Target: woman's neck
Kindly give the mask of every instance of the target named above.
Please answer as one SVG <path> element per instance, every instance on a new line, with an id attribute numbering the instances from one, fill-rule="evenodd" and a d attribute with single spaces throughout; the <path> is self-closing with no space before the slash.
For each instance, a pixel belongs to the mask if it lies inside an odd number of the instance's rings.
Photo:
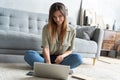
<path id="1" fill-rule="evenodd" d="M 57 32 L 60 37 L 61 31 L 61 26 L 57 26 Z"/>
<path id="2" fill-rule="evenodd" d="M 61 25 L 57 25 L 57 28 L 61 28 L 63 26 Z"/>

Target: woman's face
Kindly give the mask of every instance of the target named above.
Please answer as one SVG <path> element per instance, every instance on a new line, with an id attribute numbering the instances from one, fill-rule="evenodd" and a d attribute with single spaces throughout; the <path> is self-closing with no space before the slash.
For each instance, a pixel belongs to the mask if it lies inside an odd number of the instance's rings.
<path id="1" fill-rule="evenodd" d="M 53 17 L 54 22 L 59 26 L 61 26 L 64 21 L 64 17 L 62 13 L 58 10 L 54 12 Z"/>

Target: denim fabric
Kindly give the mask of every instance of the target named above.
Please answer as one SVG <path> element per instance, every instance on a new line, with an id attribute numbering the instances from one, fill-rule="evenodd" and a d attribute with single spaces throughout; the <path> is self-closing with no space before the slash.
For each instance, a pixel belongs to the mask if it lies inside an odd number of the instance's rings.
<path id="1" fill-rule="evenodd" d="M 73 53 L 66 57 L 64 59 L 60 64 L 65 65 L 71 66 L 69 67 L 72 69 L 78 66 L 82 63 L 82 58 L 79 53 L 77 53 L 73 52 Z M 44 58 L 42 54 L 40 54 L 37 52 L 33 50 L 28 50 L 25 54 L 24 58 L 27 63 L 31 66 L 33 67 L 34 63 L 35 62 L 39 62 L 44 63 Z M 57 56 L 56 55 L 52 55 L 50 56 L 51 60 L 51 63 L 55 63 L 54 62 Z"/>

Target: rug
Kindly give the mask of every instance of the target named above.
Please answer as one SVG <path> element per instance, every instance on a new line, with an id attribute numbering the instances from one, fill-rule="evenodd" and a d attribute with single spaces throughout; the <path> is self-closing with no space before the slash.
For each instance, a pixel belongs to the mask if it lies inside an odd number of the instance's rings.
<path id="1" fill-rule="evenodd" d="M 105 57 L 103 56 L 99 58 L 99 62 L 100 61 L 110 64 L 120 64 L 120 59 L 118 59 L 110 57 Z"/>
<path id="2" fill-rule="evenodd" d="M 101 61 L 98 60 L 95 65 L 95 66 L 92 65 L 92 61 L 94 60 L 88 58 L 87 59 L 83 59 L 83 64 L 80 66 L 74 69 L 74 75 L 78 75 L 79 76 L 83 75 L 88 77 L 92 79 L 93 80 L 119 80 L 120 78 L 119 73 L 120 75 L 120 64 L 118 63 L 111 63 L 109 64 L 105 62 Z M 0 63 L 0 80 L 56 80 L 54 79 L 48 79 L 36 77 L 28 76 L 25 74 L 32 70 L 29 66 L 30 65 L 28 65 L 24 63 Z M 79 80 L 81 79 L 73 78 L 71 74 L 68 79 L 69 80 Z"/>

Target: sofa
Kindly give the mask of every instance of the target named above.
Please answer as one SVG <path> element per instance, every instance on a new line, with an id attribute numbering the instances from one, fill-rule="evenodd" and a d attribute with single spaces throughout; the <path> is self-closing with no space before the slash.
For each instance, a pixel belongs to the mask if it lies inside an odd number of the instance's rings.
<path id="1" fill-rule="evenodd" d="M 0 54 L 11 54 L 20 55 L 24 55 L 25 51 L 28 50 L 35 50 L 39 52 L 41 52 L 42 51 L 41 44 L 42 29 L 45 24 L 47 24 L 48 18 L 48 14 L 41 13 L 37 13 L 24 11 L 7 8 L 4 8 L 0 7 Z M 76 25 L 72 18 L 68 17 L 68 22 L 71 26 L 72 24 L 76 30 L 76 31 L 75 46 L 74 51 L 75 51 L 81 54 L 82 57 L 91 58 L 95 59 L 94 60 L 94 64 L 97 58 L 99 58 L 100 54 L 101 46 L 103 35 L 103 30 L 101 29 L 88 26 L 82 26 Z M 88 34 L 87 36 L 84 34 Z M 85 31 L 85 32 L 82 31 L 86 30 Z M 85 38 L 86 37 L 88 38 Z"/>

